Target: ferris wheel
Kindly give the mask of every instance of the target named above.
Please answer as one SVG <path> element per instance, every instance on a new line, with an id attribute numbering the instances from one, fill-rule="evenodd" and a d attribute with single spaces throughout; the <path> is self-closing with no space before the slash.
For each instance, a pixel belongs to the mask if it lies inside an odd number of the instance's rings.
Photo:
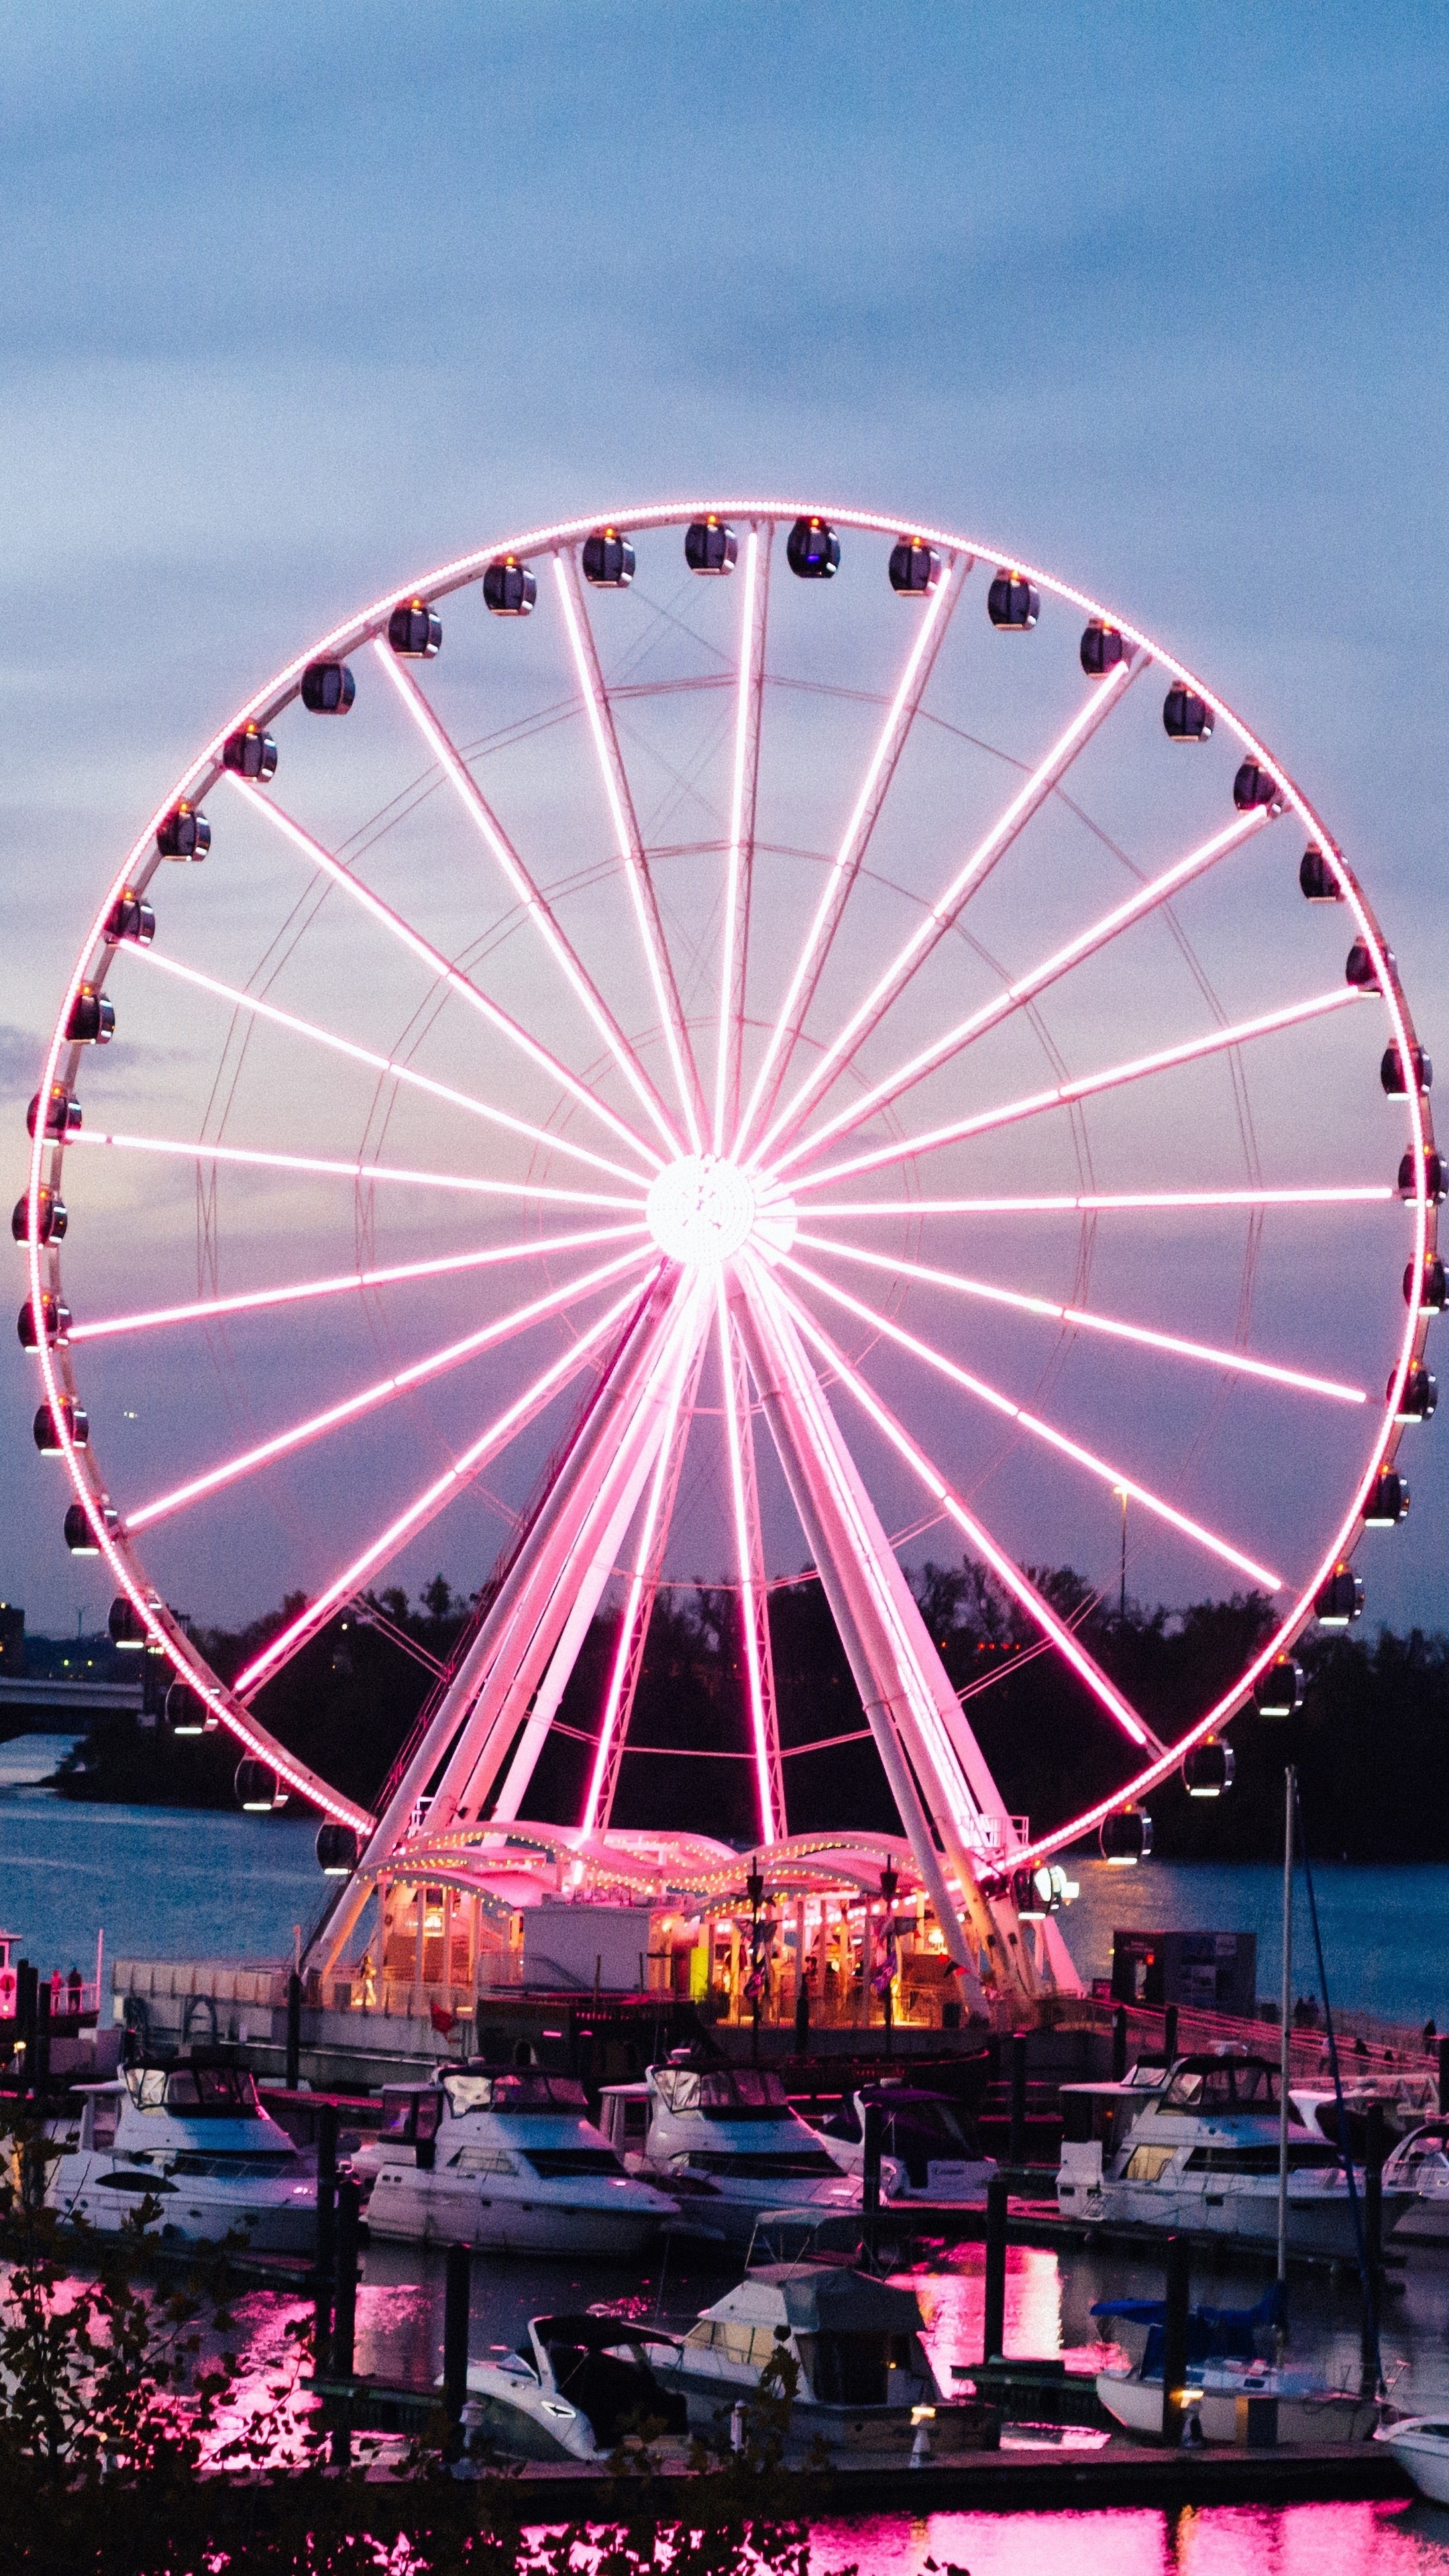
<path id="1" fill-rule="evenodd" d="M 983 1985 L 1020 1993 L 1066 1955 L 1016 1939 L 1023 1878 L 1091 1829 L 1130 1858 L 1151 1834 L 1143 1801 L 1179 1764 L 1207 1792 L 1231 1778 L 1230 1720 L 1295 1705 L 1300 1632 L 1359 1615 L 1358 1539 L 1408 1511 L 1398 1444 L 1435 1406 L 1426 1330 L 1445 1301 L 1429 1081 L 1398 973 L 1354 872 L 1286 770 L 1208 686 L 1128 619 L 991 544 L 887 515 L 723 499 L 617 511 L 490 543 L 371 605 L 287 664 L 193 758 L 112 877 L 68 983 L 32 1104 L 21 1335 L 42 1381 L 34 1435 L 74 1486 L 64 1540 L 106 1560 L 121 1629 L 164 1648 L 195 1724 L 230 1728 L 263 1804 L 294 1791 L 318 1806 L 334 1863 L 354 1873 L 332 1952 L 380 1876 L 413 1868 L 479 1890 L 530 1854 L 593 1888 L 699 1893 L 738 1867 L 708 1833 L 619 1828 L 614 1816 L 652 1607 L 671 1584 L 722 1580 L 738 1605 L 751 1828 L 781 1885 L 897 1853 Z M 374 1814 L 301 1762 L 267 1725 L 267 1685 L 350 1602 L 427 1566 L 445 1513 L 451 1558 L 487 1587 Z M 971 1557 L 1071 1683 L 1070 1708 L 1118 1747 L 1119 1786 L 1087 1813 L 1009 1817 L 901 1566 L 927 1548 Z M 1069 1565 L 1109 1594 L 1130 1522 L 1134 1591 L 1171 1604 L 1252 1588 L 1272 1602 L 1273 1633 L 1213 1702 L 1159 1734 L 1098 1661 L 1038 1569 Z M 771 1592 L 803 1571 L 823 1585 L 880 1763 L 878 1797 L 854 1836 L 811 1831 L 811 1768 L 831 1747 L 792 1744 L 772 1657 Z M 573 1812 L 529 1821 L 539 1762 L 600 1606 L 618 1612 L 600 1702 L 575 1741 Z M 228 1683 L 201 1657 L 180 1609 L 240 1597 L 301 1596 Z"/>

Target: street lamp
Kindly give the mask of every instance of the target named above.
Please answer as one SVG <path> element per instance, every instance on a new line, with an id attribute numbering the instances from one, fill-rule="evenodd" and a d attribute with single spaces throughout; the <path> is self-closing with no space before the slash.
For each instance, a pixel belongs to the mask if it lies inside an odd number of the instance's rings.
<path id="1" fill-rule="evenodd" d="M 759 2060 L 761 1970 L 759 1952 L 759 1916 L 765 1893 L 765 1881 L 759 1869 L 757 1857 L 747 1878 L 746 1891 L 751 1906 L 751 1963 L 750 1986 L 752 2006 L 752 2062 L 757 2065 Z"/>
<path id="2" fill-rule="evenodd" d="M 892 1864 L 888 1863 L 881 1872 L 880 1887 L 885 1909 L 885 1980 L 883 1994 L 887 2059 L 893 2056 L 893 1987 L 896 1959 L 894 1908 L 899 1886 L 899 1876 Z"/>

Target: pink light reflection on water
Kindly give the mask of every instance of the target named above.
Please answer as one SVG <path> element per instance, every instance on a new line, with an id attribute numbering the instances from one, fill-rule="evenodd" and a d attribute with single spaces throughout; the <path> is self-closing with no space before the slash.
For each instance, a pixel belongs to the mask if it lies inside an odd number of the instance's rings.
<path id="1" fill-rule="evenodd" d="M 894 2515 L 861 2523 L 821 2519 L 812 2529 L 811 2576 L 829 2576 L 854 2565 L 862 2576 L 926 2576 L 931 2558 L 944 2576 L 961 2569 L 973 2576 L 1135 2576 L 1430 2576 L 1449 2567 L 1449 2513 L 1422 2504 L 1360 2502 L 1261 2507 L 1114 2509 L 1055 2513 Z"/>

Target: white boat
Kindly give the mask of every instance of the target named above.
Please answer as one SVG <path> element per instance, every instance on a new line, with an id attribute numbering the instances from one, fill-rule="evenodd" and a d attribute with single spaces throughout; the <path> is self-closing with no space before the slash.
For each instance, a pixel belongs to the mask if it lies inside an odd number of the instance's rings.
<path id="1" fill-rule="evenodd" d="M 154 2229 L 161 2243 L 215 2243 L 233 2230 L 244 2230 L 250 2250 L 311 2256 L 315 2247 L 315 2181 L 297 2147 L 261 2107 L 252 2073 L 219 2052 L 196 2051 L 170 2062 L 127 2067 L 112 2081 L 80 2088 L 84 2104 L 75 2145 L 50 2165 L 46 2199 L 62 2216 L 81 2218 L 100 2233 L 116 2234 L 149 2197 L 160 2203 Z"/>
<path id="2" fill-rule="evenodd" d="M 1435 2503 L 1449 2504 L 1449 2422 L 1442 2415 L 1405 2418 L 1380 2427 L 1373 2438 L 1387 2447 L 1420 2493 Z"/>
<path id="3" fill-rule="evenodd" d="M 885 2078 L 846 2097 L 840 2113 L 817 2124 L 817 2132 L 840 2169 L 860 2181 L 864 2173 L 864 2115 L 871 2106 L 879 2106 L 882 2126 L 881 2189 L 885 2201 L 921 2200 L 954 2204 L 982 2201 L 997 2166 L 971 2138 L 960 2108 L 949 2096 L 912 2086 L 906 2079 Z"/>
<path id="4" fill-rule="evenodd" d="M 997 2446 L 998 2411 L 971 2398 L 943 2397 L 921 2339 L 921 2315 L 916 2295 L 843 2265 L 817 2262 L 762 2265 L 702 2314 L 681 2342 L 648 2341 L 646 2355 L 660 2386 L 686 2398 L 691 2427 L 721 2448 L 729 2439 L 733 2410 L 759 2394 L 762 2370 L 781 2350 L 795 2361 L 799 2373 L 785 2447 L 787 2462 L 822 2444 L 833 2457 L 853 2460 L 949 2457 L 966 2450 Z"/>
<path id="5" fill-rule="evenodd" d="M 383 2086 L 381 2097 L 381 2121 L 377 2130 L 360 2137 L 348 2160 L 352 2174 L 366 2191 L 386 2164 L 396 2168 L 416 2164 L 419 2139 L 426 2148 L 433 2143 L 443 2106 L 443 2095 L 435 2078 L 414 2083 Z"/>
<path id="6" fill-rule="evenodd" d="M 1057 2181 L 1059 2213 L 1090 2223 L 1113 2222 L 1275 2244 L 1278 2220 L 1279 2076 L 1276 2065 L 1243 2049 L 1180 2058 L 1169 2068 L 1136 2069 L 1121 2083 L 1066 2085 L 1061 2090 L 1065 2129 Z M 1291 2119 L 1288 2131 L 1287 2241 L 1289 2249 L 1356 2260 L 1357 2237 L 1347 2178 L 1339 2153 L 1326 2139 Z M 1382 2223 L 1386 2234 L 1412 2204 L 1412 2193 L 1391 2185 L 1385 2176 Z"/>
<path id="7" fill-rule="evenodd" d="M 1198 2374 L 1202 2391 L 1198 2417 L 1203 2439 L 1211 2443 L 1246 2443 L 1252 2440 L 1248 2409 L 1270 2410 L 1269 2427 L 1277 2443 L 1290 2446 L 1336 2445 L 1371 2438 L 1382 2412 L 1376 2399 L 1326 2384 L 1316 2371 L 1260 2361 L 1218 2360 L 1203 2364 Z"/>
<path id="8" fill-rule="evenodd" d="M 650 2184 L 626 2173 L 621 2161 L 587 2117 L 583 2087 L 572 2078 L 537 2070 L 502 2071 L 461 2066 L 441 2070 L 437 2086 L 438 2108 L 431 2138 L 416 2135 L 408 2158 L 383 2160 L 366 2209 L 369 2229 L 374 2237 L 438 2243 L 466 2242 L 478 2250 L 630 2259 L 642 2252 L 664 2222 L 675 2217 L 674 2203 Z"/>
<path id="9" fill-rule="evenodd" d="M 647 2069 L 648 2124 L 637 2170 L 677 2196 L 690 2224 L 746 2246 L 761 2212 L 790 2208 L 830 2214 L 860 2211 L 861 2185 L 844 2174 L 818 2134 L 789 2105 L 781 2078 L 772 2070 L 672 2063 Z"/>
<path id="10" fill-rule="evenodd" d="M 662 2389 L 645 2354 L 647 2330 L 626 2320 L 589 2313 L 532 2318 L 516 2352 L 502 2347 L 469 2362 L 463 2422 L 473 2451 L 515 2459 L 603 2463 L 627 2437 L 648 2435 L 655 2457 L 667 2463 L 670 2448 L 682 2455 L 688 2443 L 688 2411 L 682 2396 Z"/>

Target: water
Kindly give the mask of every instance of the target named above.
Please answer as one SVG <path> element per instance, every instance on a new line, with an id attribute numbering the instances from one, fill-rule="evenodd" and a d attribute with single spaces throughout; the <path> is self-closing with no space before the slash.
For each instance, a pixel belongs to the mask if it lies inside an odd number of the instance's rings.
<path id="1" fill-rule="evenodd" d="M 33 1958 L 64 1969 L 90 1961 L 102 1925 L 110 1956 L 284 1958 L 292 1953 L 294 1924 L 307 1928 L 322 1906 L 323 1883 L 315 1861 L 315 1819 L 70 1803 L 36 1785 L 52 1772 L 72 1738 L 31 1736 L 0 1745 L 0 1916 Z M 1314 1876 L 1334 2003 L 1416 2026 L 1429 2015 L 1449 2030 L 1449 1867 L 1317 1865 Z M 1090 1858 L 1070 1865 L 1082 1892 L 1062 1922 L 1083 1981 L 1109 1973 L 1113 1928 L 1248 1930 L 1258 1934 L 1258 1994 L 1275 1996 L 1279 1988 L 1281 1871 L 1273 1864 L 1149 1863 L 1137 1869 L 1112 1868 Z M 1299 1877 L 1295 1942 L 1298 1992 L 1312 1987 L 1308 1923 Z"/>
<path id="2" fill-rule="evenodd" d="M 103 1924 L 110 1955 L 284 1958 L 322 1901 L 310 1820 L 67 1803 L 40 1787 L 71 1739 L 31 1737 L 0 1746 L 0 1918 L 44 1964 L 87 1964 Z M 1277 2564 L 1290 2576 L 1419 2576 L 1449 2568 L 1449 2514 L 1419 2503 L 891 2517 L 851 2525 L 821 2520 L 812 2533 L 812 2576 L 857 2564 L 863 2576 L 929 2576 L 928 2560 L 978 2576 L 1021 2576 L 1045 2563 L 1093 2576 L 1249 2576 Z M 1322 1868 L 1315 1874 L 1335 1999 L 1397 2019 L 1449 2023 L 1449 1868 Z M 1075 1867 L 1082 1892 L 1065 1925 L 1083 1979 L 1108 1972 L 1113 1927 L 1250 1929 L 1259 1935 L 1259 1992 L 1276 1991 L 1279 1875 L 1271 1865 L 1160 1864 L 1123 1872 L 1090 1860 Z M 528 2315 L 603 2300 L 682 2328 L 733 2279 L 676 2246 L 663 2273 L 479 2260 L 474 2268 L 470 2349 L 516 2344 Z M 1102 2295 L 1158 2295 L 1159 2270 L 1120 2254 L 1012 2248 L 1007 2287 L 1007 2352 L 1068 2353 L 1083 2367 L 1099 2357 L 1089 2306 Z M 442 2274 L 436 2255 L 378 2244 L 367 2250 L 356 2318 L 358 2367 L 427 2383 L 441 2370 Z M 1397 2403 L 1416 2411 L 1449 2404 L 1449 2260 L 1419 2252 L 1387 2299 L 1383 2348 Z M 980 2355 L 983 2297 L 980 2248 L 966 2247 L 915 2274 L 941 2379 Z M 1360 2342 L 1356 2286 L 1315 2278 L 1294 2289 L 1293 2354 L 1339 2385 L 1356 2385 Z M 257 2368 L 270 2368 L 291 2303 L 254 2292 L 239 2309 Z M 1197 2292 L 1220 2304 L 1251 2304 L 1266 2275 L 1224 2267 L 1202 2275 Z"/>

